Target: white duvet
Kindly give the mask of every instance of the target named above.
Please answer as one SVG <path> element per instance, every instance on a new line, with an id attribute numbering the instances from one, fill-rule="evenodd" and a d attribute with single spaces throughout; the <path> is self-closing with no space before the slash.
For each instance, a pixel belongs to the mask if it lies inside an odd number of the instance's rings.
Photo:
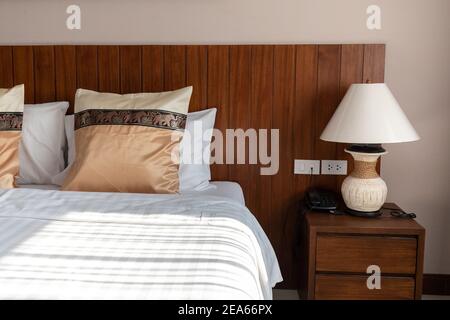
<path id="1" fill-rule="evenodd" d="M 203 195 L 158 195 L 67 192 L 47 190 L 14 189 L 0 191 L 0 299 L 272 299 L 272 286 L 282 280 L 277 260 L 272 247 L 257 221 L 246 207 L 228 198 Z"/>

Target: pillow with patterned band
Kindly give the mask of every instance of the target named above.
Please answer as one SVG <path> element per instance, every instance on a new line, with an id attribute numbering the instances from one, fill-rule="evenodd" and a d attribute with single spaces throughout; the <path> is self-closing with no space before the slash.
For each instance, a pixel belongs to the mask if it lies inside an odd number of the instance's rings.
<path id="1" fill-rule="evenodd" d="M 24 97 L 24 85 L 22 84 L 9 89 L 0 89 L 0 189 L 15 188 L 15 179 L 19 172 L 19 146 L 21 138 L 22 123 L 23 119 Z"/>
<path id="2" fill-rule="evenodd" d="M 75 149 L 77 150 L 75 160 L 64 181 L 62 190 L 108 192 L 153 193 L 175 193 L 179 191 L 178 162 L 173 157 L 179 153 L 179 144 L 182 137 L 186 122 L 186 117 L 192 92 L 192 86 L 174 91 L 157 93 L 142 93 L 121 95 L 110 93 L 102 93 L 78 88 L 75 99 Z"/>

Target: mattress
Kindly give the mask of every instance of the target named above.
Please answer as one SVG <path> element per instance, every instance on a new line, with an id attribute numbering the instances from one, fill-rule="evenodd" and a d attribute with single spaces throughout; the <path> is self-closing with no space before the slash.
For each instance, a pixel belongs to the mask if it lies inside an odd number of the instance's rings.
<path id="1" fill-rule="evenodd" d="M 0 299 L 272 299 L 272 286 L 282 280 L 277 258 L 269 241 L 256 219 L 236 197 L 215 194 L 218 188 L 192 194 L 165 195 L 75 192 L 24 188 L 0 191 Z"/>

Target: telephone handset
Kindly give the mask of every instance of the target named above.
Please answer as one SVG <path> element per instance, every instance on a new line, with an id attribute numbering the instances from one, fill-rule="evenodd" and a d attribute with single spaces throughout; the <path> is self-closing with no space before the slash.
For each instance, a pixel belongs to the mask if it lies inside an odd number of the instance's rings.
<path id="1" fill-rule="evenodd" d="M 324 211 L 337 210 L 337 203 L 336 194 L 330 191 L 313 188 L 306 192 L 306 203 L 309 209 L 312 210 Z"/>

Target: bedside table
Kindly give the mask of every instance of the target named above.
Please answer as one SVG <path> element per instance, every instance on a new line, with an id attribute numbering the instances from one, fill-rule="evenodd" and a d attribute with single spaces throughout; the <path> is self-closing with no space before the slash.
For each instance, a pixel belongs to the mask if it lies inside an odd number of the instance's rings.
<path id="1" fill-rule="evenodd" d="M 304 215 L 302 223 L 302 259 L 304 259 L 301 278 L 300 297 L 308 299 L 421 299 L 425 229 L 412 219 L 392 217 L 389 209 L 382 209 L 383 213 L 379 218 L 363 218 L 346 215 L 341 216 L 309 211 Z M 372 274 L 367 272 L 367 268 L 372 265 L 379 266 L 381 273 L 381 289 L 368 289 L 366 282 Z M 394 204 L 387 203 L 384 207 L 393 208 L 399 208 Z"/>

